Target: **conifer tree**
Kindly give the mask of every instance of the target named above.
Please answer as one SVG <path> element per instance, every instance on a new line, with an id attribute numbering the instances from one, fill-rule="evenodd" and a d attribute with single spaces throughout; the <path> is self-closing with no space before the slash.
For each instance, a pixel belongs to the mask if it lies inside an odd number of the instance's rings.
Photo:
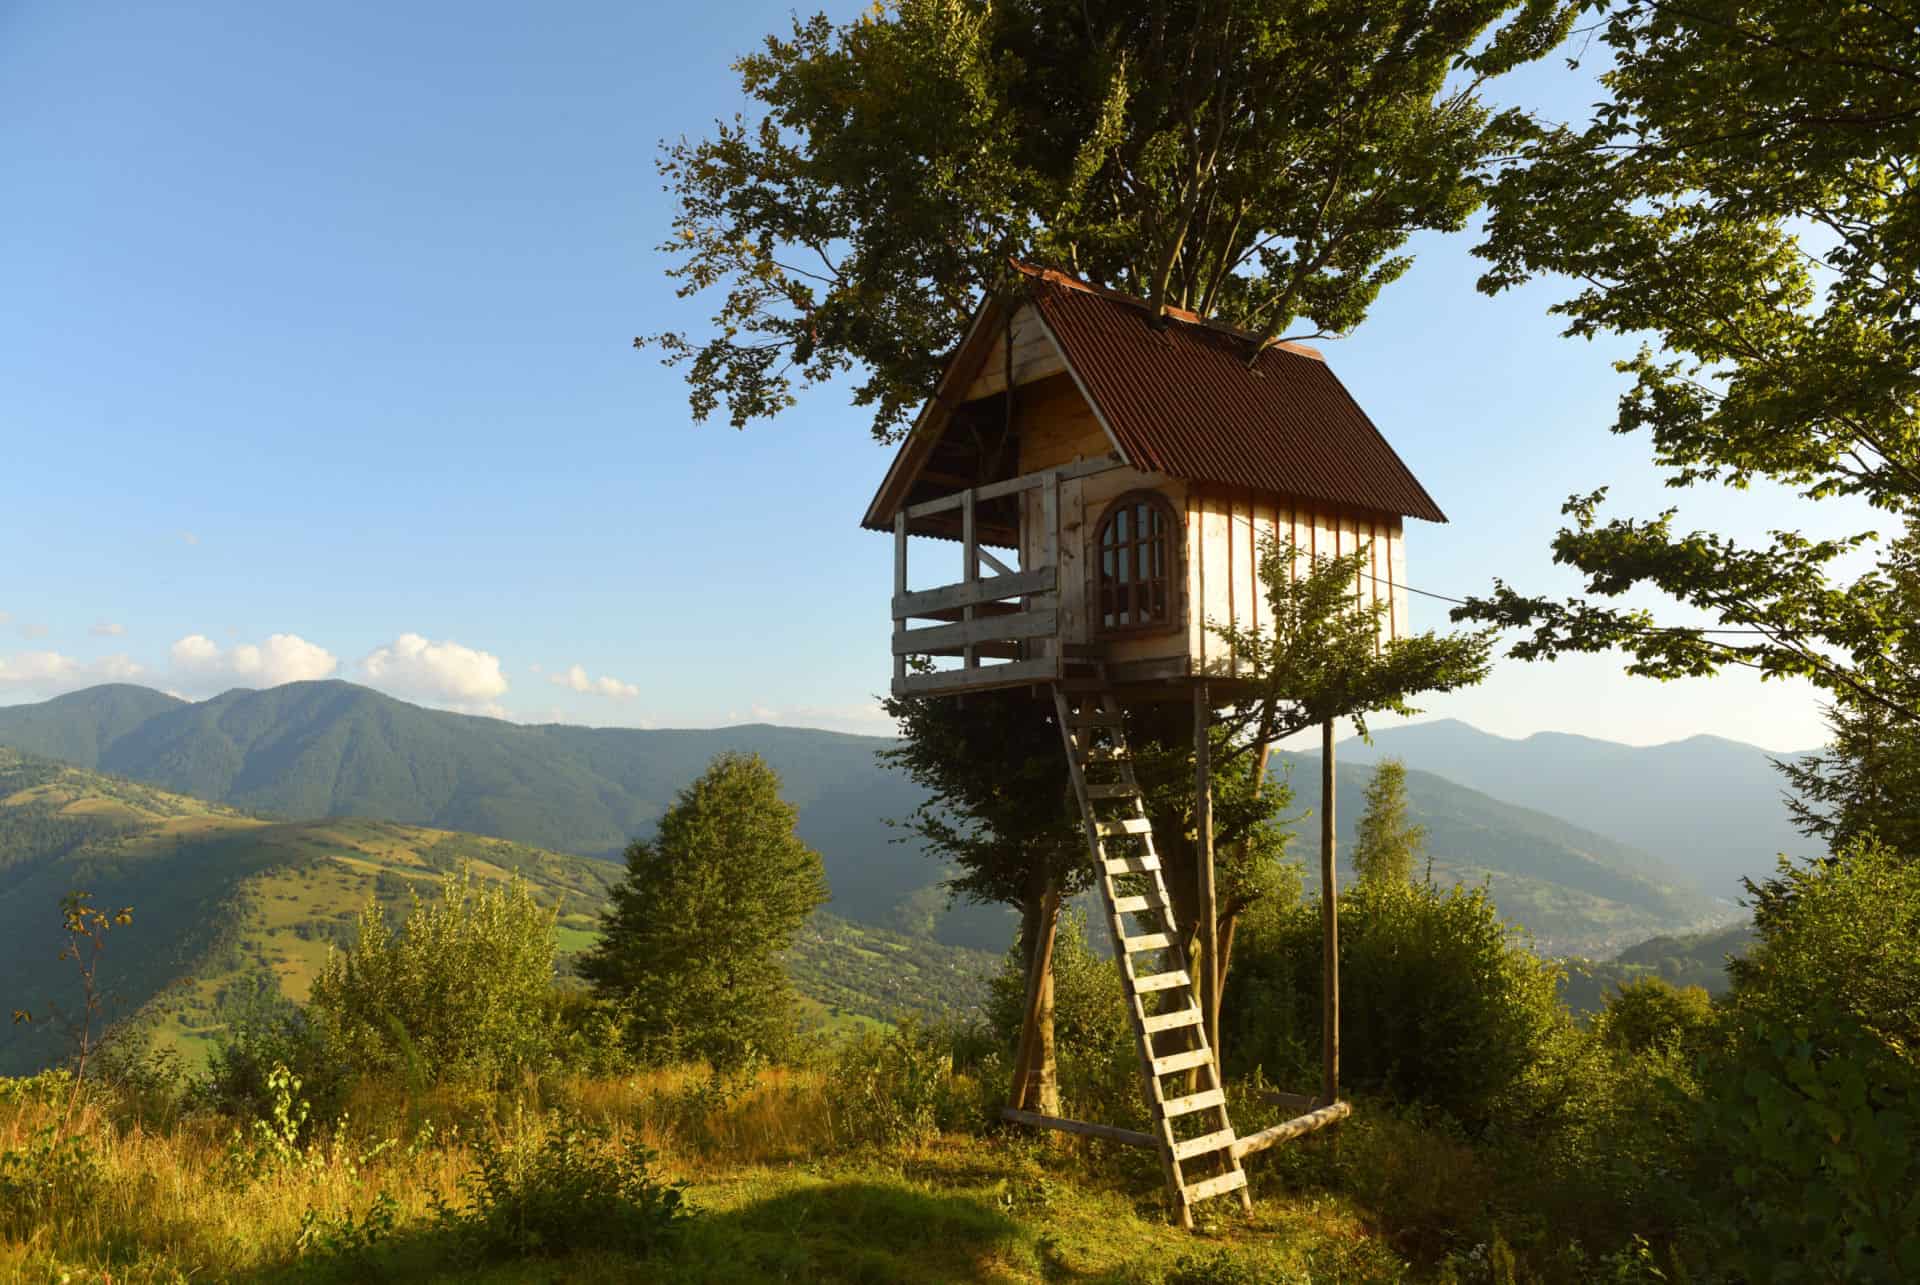
<path id="1" fill-rule="evenodd" d="M 757 1054 L 776 1053 L 791 1034 L 792 991 L 782 958 L 811 912 L 829 897 L 821 857 L 794 834 L 797 810 L 781 798 L 779 777 L 759 756 L 723 752 L 662 816 L 655 838 L 633 843 L 626 852 L 626 875 L 611 890 L 600 942 L 577 964 L 598 995 L 627 1009 L 629 1038 L 637 1052 L 655 1061 L 697 1056 L 720 1066 L 733 1066 Z"/>
<path id="2" fill-rule="evenodd" d="M 1366 791 L 1364 811 L 1358 823 L 1353 863 L 1362 885 L 1374 887 L 1392 887 L 1411 883 L 1417 858 L 1424 847 L 1426 828 L 1411 823 L 1405 787 L 1406 770 L 1403 761 L 1389 757 L 1377 763 Z"/>

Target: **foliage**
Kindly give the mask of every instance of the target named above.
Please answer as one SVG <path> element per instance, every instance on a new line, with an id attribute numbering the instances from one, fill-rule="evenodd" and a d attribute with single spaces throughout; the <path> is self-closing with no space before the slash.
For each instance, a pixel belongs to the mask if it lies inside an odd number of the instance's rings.
<path id="1" fill-rule="evenodd" d="M 50 1221 L 57 1212 L 83 1210 L 101 1187 L 105 1175 L 88 1141 L 71 1133 L 65 1125 L 48 1124 L 39 1129 L 28 1143 L 0 1150 L 0 1236 L 24 1238 Z"/>
<path id="2" fill-rule="evenodd" d="M 1567 960 L 1561 988 L 1562 1001 L 1576 1014 L 1597 1014 L 1605 1008 L 1611 990 L 1654 975 L 1680 989 L 1699 988 L 1716 998 L 1732 986 L 1727 970 L 1729 959 L 1744 953 L 1754 938 L 1750 922 L 1706 933 L 1655 937 L 1622 951 L 1611 961 Z"/>
<path id="3" fill-rule="evenodd" d="M 80 991 L 80 1007 L 77 1014 L 64 1013 L 56 1006 L 46 1013 L 66 1026 L 72 1049 L 73 1082 L 62 1127 L 70 1125 L 91 1060 L 96 1054 L 106 1031 L 96 1031 L 96 1024 L 104 1021 L 108 996 L 99 973 L 109 934 L 116 928 L 132 924 L 132 909 L 129 905 L 115 912 L 93 906 L 91 892 L 71 889 L 61 897 L 60 910 L 63 939 L 57 958 L 60 963 L 72 963 Z M 15 1025 L 27 1025 L 35 1020 L 30 1010 L 14 1009 L 11 1018 Z"/>
<path id="4" fill-rule="evenodd" d="M 1487 674 L 1491 632 L 1442 636 L 1431 631 L 1382 643 L 1379 635 L 1389 602 L 1362 590 L 1372 554 L 1367 546 L 1342 556 L 1311 555 L 1292 541 L 1271 534 L 1261 542 L 1259 573 L 1270 623 L 1249 628 L 1209 621 L 1208 630 L 1220 637 L 1236 660 L 1238 673 L 1258 684 L 1260 695 L 1246 703 L 1228 723 L 1237 744 L 1256 750 L 1305 729 L 1349 717 L 1364 737 L 1367 716 L 1380 712 L 1413 714 L 1410 697 L 1425 692 L 1446 692 L 1477 684 Z"/>
<path id="5" fill-rule="evenodd" d="M 965 702 L 939 697 L 888 698 L 885 711 L 900 723 L 901 742 L 877 753 L 881 761 L 902 771 L 927 795 L 901 824 L 924 844 L 928 854 L 955 867 L 946 885 L 955 894 L 982 903 L 1028 908 L 1050 887 L 1069 897 L 1088 886 L 1092 872 L 1069 786 L 1061 736 L 1050 706 L 1019 690 L 971 694 Z"/>
<path id="6" fill-rule="evenodd" d="M 977 1018 L 987 995 L 987 980 L 997 960 L 989 952 L 903 935 L 818 911 L 808 919 L 785 963 L 798 992 L 827 1006 L 831 1012 L 889 1021 L 906 1012 L 930 1017 Z"/>
<path id="7" fill-rule="evenodd" d="M 1138 1057 L 1114 959 L 1097 954 L 1088 943 L 1085 918 L 1076 908 L 1061 912 L 1053 948 L 1054 994 L 1053 1018 L 1061 1095 L 1079 1118 L 1108 1121 L 1132 1118 L 1140 1109 Z M 1026 970 L 1017 946 L 1006 955 L 1000 971 L 989 982 L 988 1024 L 1003 1046 L 1011 1051 L 1022 1028 Z"/>
<path id="8" fill-rule="evenodd" d="M 1001 283 L 1009 254 L 1243 328 L 1265 343 L 1301 320 L 1319 334 L 1349 331 L 1410 261 L 1401 249 L 1416 229 L 1460 229 L 1479 203 L 1476 169 L 1519 137 L 1518 114 L 1494 114 L 1477 96 L 1483 81 L 1552 48 L 1572 14 L 1549 0 L 1474 0 L 1406 5 L 1385 14 L 1369 0 L 1131 3 L 1090 8 L 1060 0 L 898 0 L 838 27 L 819 14 L 734 64 L 759 117 L 719 123 L 712 138 L 667 145 L 659 169 L 678 206 L 666 251 L 684 297 L 723 288 L 708 340 L 673 332 L 636 340 L 687 366 L 693 415 L 702 420 L 724 401 L 735 426 L 779 413 L 800 387 L 861 367 L 856 403 L 874 407 L 876 436 L 895 435 L 959 337 L 973 299 Z"/>
<path id="9" fill-rule="evenodd" d="M 447 1078 L 494 1082 L 523 1068 L 539 1065 L 548 1055 L 551 1035 L 535 1021 L 553 977 L 555 915 L 535 902 L 527 883 L 518 877 L 505 886 L 477 886 L 468 867 L 443 880 L 438 901 L 428 905 L 416 895 L 399 935 L 394 933 L 377 903 L 370 901 L 359 919 L 357 940 L 345 951 L 331 951 L 313 986 L 310 1007 L 336 1051 L 360 1070 L 407 1070 L 427 1082 Z"/>
<path id="10" fill-rule="evenodd" d="M 1367 789 L 1365 809 L 1358 823 L 1357 841 L 1350 857 L 1361 881 L 1383 884 L 1404 884 L 1413 880 L 1415 865 L 1423 849 L 1426 829 L 1410 822 L 1405 784 L 1406 770 L 1403 761 L 1385 757 L 1376 764 Z"/>
<path id="11" fill-rule="evenodd" d="M 1658 976 L 1646 976 L 1619 984 L 1608 999 L 1598 1027 L 1602 1038 L 1609 1046 L 1634 1055 L 1664 1046 L 1697 1047 L 1710 1033 L 1715 1019 L 1709 994 L 1699 986 L 1678 987 Z"/>
<path id="12" fill-rule="evenodd" d="M 279 1067 L 298 1079 L 310 1101 L 323 1118 L 330 1118 L 344 1107 L 351 1071 L 327 1040 L 325 1028 L 310 1013 L 282 999 L 262 997 L 239 1011 L 213 1047 L 205 1067 L 188 1083 L 187 1096 L 191 1105 L 251 1120 L 271 1111 L 275 1095 L 269 1079 Z"/>
<path id="13" fill-rule="evenodd" d="M 562 1115 L 537 1145 L 501 1146 L 484 1136 L 474 1139 L 475 1168 L 460 1181 L 466 1201 L 464 1207 L 440 1206 L 440 1219 L 469 1257 L 484 1261 L 503 1261 L 601 1248 L 644 1257 L 672 1247 L 691 1215 L 685 1201 L 685 1183 L 661 1181 L 652 1173 L 653 1153 L 633 1139 L 616 1140 L 609 1128 Z"/>
<path id="14" fill-rule="evenodd" d="M 1701 1170 L 1732 1179 L 1709 1185 L 1713 1217 L 1706 1230 L 1719 1251 L 1758 1280 L 1787 1280 L 1838 1267 L 1848 1279 L 1909 1280 L 1920 1267 L 1920 1127 L 1920 865 L 1876 843 L 1862 843 L 1840 857 L 1797 866 L 1783 861 L 1779 878 L 1759 892 L 1755 910 L 1760 941 L 1733 969 L 1736 984 L 1728 1004 L 1729 1049 L 1704 1063 L 1702 1100 L 1695 1139 Z"/>
<path id="15" fill-rule="evenodd" d="M 625 877 L 611 889 L 601 938 L 576 966 L 603 999 L 631 1004 L 633 1042 L 643 1055 L 664 1061 L 696 1056 L 726 1066 L 780 1050 L 790 1031 L 791 986 L 781 961 L 809 916 L 828 897 L 820 856 L 794 836 L 796 810 L 781 798 L 779 777 L 759 757 L 728 753 L 717 756 L 703 775 L 683 790 L 661 821 L 656 839 L 636 842 L 627 851 Z"/>
<path id="16" fill-rule="evenodd" d="M 885 1032 L 863 1031 L 838 1049 L 826 1072 L 825 1097 L 836 1139 L 845 1144 L 885 1147 L 914 1146 L 928 1141 L 943 1130 L 980 1128 L 985 1122 L 984 1104 L 955 1074 L 951 1028 L 908 1020 Z"/>
<path id="17" fill-rule="evenodd" d="M 1484 1129 L 1502 1114 L 1533 1111 L 1545 1105 L 1533 1093 L 1570 1024 L 1555 998 L 1556 968 L 1513 941 L 1484 890 L 1417 885 L 1358 886 L 1341 895 L 1342 1085 L 1436 1107 L 1472 1129 Z M 1275 1083 L 1317 1082 L 1321 1029 L 1322 932 L 1318 899 L 1256 915 L 1242 934 L 1241 960 L 1231 984 L 1228 1051 L 1241 1066 L 1261 1066 Z"/>
<path id="18" fill-rule="evenodd" d="M 1633 377 L 1614 431 L 1648 433 L 1654 461 L 1671 470 L 1670 485 L 1780 483 L 1810 502 L 1854 496 L 1906 523 L 1920 513 L 1920 330 L 1912 317 L 1920 267 L 1909 170 L 1920 112 L 1920 30 L 1910 3 L 1808 6 L 1793 0 L 1606 0 L 1596 31 L 1609 62 L 1605 98 L 1587 127 L 1542 129 L 1494 187 L 1481 288 L 1494 292 L 1549 273 L 1580 283 L 1580 291 L 1556 307 L 1572 335 L 1652 336 L 1620 369 Z M 1901 655 L 1914 618 L 1869 532 L 1820 541 L 1783 529 L 1758 548 L 1709 532 L 1678 533 L 1672 508 L 1651 520 L 1599 519 L 1603 490 L 1569 499 L 1553 554 L 1584 575 L 1586 594 L 1609 600 L 1650 587 L 1708 615 L 1714 628 L 1656 627 L 1650 611 L 1524 596 L 1504 585 L 1454 614 L 1531 630 L 1513 652 L 1528 658 L 1623 648 L 1632 672 L 1670 679 L 1741 664 L 1769 677 L 1794 675 L 1909 724 L 1920 719 L 1920 671 Z M 1869 562 L 1850 581 L 1840 560 Z"/>

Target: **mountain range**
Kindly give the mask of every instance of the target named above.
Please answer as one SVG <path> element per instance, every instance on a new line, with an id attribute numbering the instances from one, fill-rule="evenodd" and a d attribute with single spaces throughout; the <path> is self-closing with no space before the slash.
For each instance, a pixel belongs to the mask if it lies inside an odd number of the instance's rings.
<path id="1" fill-rule="evenodd" d="M 799 810 L 799 835 L 823 853 L 837 916 L 915 936 L 999 951 L 1010 937 L 1010 918 L 998 908 L 945 909 L 939 866 L 888 823 L 909 813 L 922 797 L 914 785 L 876 760 L 887 739 L 758 724 L 710 730 L 647 730 L 519 724 L 422 708 L 346 682 L 294 683 L 262 691 L 238 690 L 195 703 L 127 684 L 96 687 L 36 704 L 0 708 L 0 744 L 247 813 L 291 821 L 351 817 L 488 836 L 543 850 L 594 857 L 613 857 L 633 837 L 646 835 L 673 795 L 722 750 L 757 751 L 781 774 L 785 795 Z M 1661 856 L 1685 850 L 1665 842 L 1649 848 L 1453 780 L 1448 774 L 1412 770 L 1408 784 L 1412 812 L 1427 829 L 1436 878 L 1486 881 L 1506 916 L 1532 930 L 1541 949 L 1554 953 L 1605 954 L 1656 934 L 1698 930 L 1730 917 L 1730 905 L 1705 893 L 1687 867 Z M 1342 847 L 1349 847 L 1368 773 L 1350 753 L 1338 774 Z M 1297 811 L 1310 804 L 1310 776 L 1303 774 Z"/>
<path id="2" fill-rule="evenodd" d="M 1778 754 L 1708 734 L 1644 748 L 1564 733 L 1542 731 L 1520 740 L 1498 736 L 1455 720 L 1434 720 L 1374 731 L 1371 745 L 1354 738 L 1336 745 L 1336 763 L 1370 764 L 1389 756 L 1508 802 L 1547 813 L 1663 858 L 1716 897 L 1739 897 L 1741 879 L 1771 874 L 1778 855 L 1811 856 L 1815 847 L 1793 828 L 1782 800 L 1784 780 L 1771 761 L 1802 758 L 1807 751 Z"/>

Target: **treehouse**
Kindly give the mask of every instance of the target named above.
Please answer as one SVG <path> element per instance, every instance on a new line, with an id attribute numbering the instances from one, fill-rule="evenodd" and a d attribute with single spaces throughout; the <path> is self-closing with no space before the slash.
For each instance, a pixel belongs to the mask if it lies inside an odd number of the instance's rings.
<path id="1" fill-rule="evenodd" d="M 1157 1150 L 1179 1222 L 1191 1227 L 1196 1203 L 1232 1192 L 1249 1205 L 1242 1158 L 1349 1115 L 1338 1095 L 1338 901 L 1323 896 L 1325 1011 L 1320 1092 L 1272 1096 L 1299 1114 L 1244 1138 L 1233 1129 L 1216 1054 L 1219 976 L 1208 729 L 1213 708 L 1253 694 L 1251 664 L 1223 640 L 1222 626 L 1244 636 L 1272 624 L 1260 574 L 1263 554 L 1290 539 L 1300 559 L 1365 552 L 1353 592 L 1378 607 L 1383 640 L 1409 633 L 1403 538 L 1404 520 L 1445 517 L 1314 349 L 1283 343 L 1260 348 L 1252 336 L 1018 264 L 1013 289 L 981 305 L 889 469 L 862 524 L 894 535 L 892 689 L 896 696 L 944 696 L 1023 688 L 1051 700 L 1128 1003 L 1152 1132 L 1060 1117 L 1050 1038 L 1039 1035 L 1051 1007 L 1051 944 L 1057 894 L 1028 950 L 1027 1011 L 1007 1119 Z M 1191 699 L 1194 767 L 1192 897 L 1174 901 L 1126 740 L 1129 705 Z M 1322 726 L 1321 888 L 1334 891 L 1331 721 Z M 947 571 L 916 588 L 909 576 L 913 548 Z"/>
<path id="2" fill-rule="evenodd" d="M 1250 338 L 1177 311 L 1159 318 L 1140 301 L 1039 270 L 1020 269 L 1021 299 L 988 301 L 977 313 L 873 499 L 863 525 L 895 534 L 893 693 L 904 696 L 1053 684 L 1103 664 L 1107 678 L 1131 697 L 1164 695 L 1202 677 L 1231 690 L 1240 663 L 1209 625 L 1258 628 L 1265 605 L 1259 578 L 1260 553 L 1274 538 L 1291 539 L 1304 557 L 1369 550 L 1358 592 L 1385 605 L 1383 634 L 1407 632 L 1403 519 L 1446 520 L 1436 505 L 1314 349 L 1274 344 L 1249 365 Z M 919 589 L 910 585 L 909 551 L 915 536 L 959 544 L 958 575 Z"/>

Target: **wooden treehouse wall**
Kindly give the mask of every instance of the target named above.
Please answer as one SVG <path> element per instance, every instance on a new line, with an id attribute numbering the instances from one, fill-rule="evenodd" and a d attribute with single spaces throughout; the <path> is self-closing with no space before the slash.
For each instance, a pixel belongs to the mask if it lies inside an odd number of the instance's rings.
<path id="1" fill-rule="evenodd" d="M 1401 518 L 1396 515 L 1339 510 L 1282 495 L 1214 486 L 1123 468 L 1063 484 L 1060 497 L 1060 637 L 1071 644 L 1093 641 L 1094 568 L 1088 555 L 1096 527 L 1111 500 L 1134 489 L 1159 491 L 1184 518 L 1185 575 L 1178 616 L 1180 627 L 1163 634 L 1110 641 L 1107 658 L 1117 663 L 1145 661 L 1175 662 L 1188 673 L 1214 663 L 1235 674 L 1235 660 L 1206 624 L 1231 622 L 1242 629 L 1268 626 L 1270 613 L 1258 575 L 1258 557 L 1267 540 L 1292 538 L 1305 560 L 1316 555 L 1345 555 L 1367 544 L 1370 562 L 1355 588 L 1367 603 L 1385 602 L 1382 639 L 1410 634 Z M 1116 448 L 1068 375 L 1060 373 L 1018 388 L 1015 413 L 1020 443 L 1019 472 L 1027 473 L 1105 454 Z M 1028 493 L 1022 522 L 1021 565 L 1034 567 L 1041 559 L 1039 495 Z"/>

